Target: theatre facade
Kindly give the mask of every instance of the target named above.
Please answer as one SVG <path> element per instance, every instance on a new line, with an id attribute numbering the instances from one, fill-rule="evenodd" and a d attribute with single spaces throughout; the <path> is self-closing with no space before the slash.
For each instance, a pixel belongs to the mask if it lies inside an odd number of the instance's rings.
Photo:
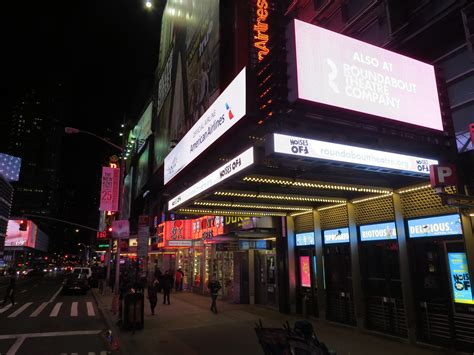
<path id="1" fill-rule="evenodd" d="M 215 273 L 223 284 L 222 297 L 234 302 L 259 304 L 406 339 L 460 349 L 473 349 L 474 301 L 469 275 L 474 273 L 473 208 L 453 202 L 463 191 L 461 182 L 434 189 L 430 181 L 430 167 L 454 163 L 457 155 L 452 123 L 442 82 L 433 66 L 296 19 L 284 18 L 278 4 L 261 0 L 251 3 L 253 19 L 244 21 L 245 6 L 233 8 L 232 16 L 237 30 L 228 38 L 224 36 L 226 24 L 216 21 L 208 35 L 208 45 L 213 43 L 212 31 L 219 25 L 220 40 L 215 41 L 214 51 L 197 46 L 207 60 L 206 51 L 215 55 L 206 69 L 208 98 L 192 109 L 177 92 L 179 88 L 167 89 L 182 79 L 182 65 L 197 59 L 175 43 L 168 52 L 160 50 L 161 69 L 158 73 L 157 96 L 152 98 L 154 130 L 127 171 L 134 186 L 130 215 L 132 227 L 138 215 L 149 213 L 152 230 L 149 266 L 175 270 L 179 267 L 185 271 L 184 287 L 193 292 L 205 293 L 208 279 Z M 172 148 L 163 148 L 163 110 L 168 110 L 167 120 L 174 111 L 187 110 L 183 124 L 169 127 L 176 133 Z M 139 177 L 140 159 L 146 151 L 149 171 L 146 177 Z M 230 10 L 218 6 L 220 18 Z M 169 85 L 162 80 L 164 76 L 171 78 Z M 179 62 L 178 70 L 169 69 Z"/>

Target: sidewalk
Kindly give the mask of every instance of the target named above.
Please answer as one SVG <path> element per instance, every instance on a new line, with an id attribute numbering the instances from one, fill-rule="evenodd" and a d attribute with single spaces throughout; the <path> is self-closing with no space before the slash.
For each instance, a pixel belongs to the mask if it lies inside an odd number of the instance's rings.
<path id="1" fill-rule="evenodd" d="M 231 304 L 218 301 L 219 314 L 215 315 L 209 311 L 210 303 L 209 297 L 184 292 L 171 294 L 171 305 L 164 305 L 159 301 L 154 316 L 152 316 L 146 299 L 144 330 L 138 331 L 133 335 L 129 332 L 123 332 L 119 333 L 122 354 L 185 354 L 189 355 L 200 354 L 236 354 L 263 354 L 254 330 L 256 322 L 261 319 L 265 327 L 280 327 L 287 319 L 292 326 L 295 320 L 301 319 L 292 315 L 285 315 L 273 310 L 259 306 Z M 325 342 L 330 349 L 337 351 L 337 355 L 361 355 L 374 354 L 395 355 L 401 354 L 406 355 L 448 354 L 446 351 L 428 349 L 423 347 L 413 346 L 383 337 L 364 333 L 351 328 L 313 321 L 316 333 L 320 339 Z M 93 290 L 99 306 L 108 320 L 115 323 L 118 317 L 111 315 L 112 294 L 100 295 L 97 290 Z"/>

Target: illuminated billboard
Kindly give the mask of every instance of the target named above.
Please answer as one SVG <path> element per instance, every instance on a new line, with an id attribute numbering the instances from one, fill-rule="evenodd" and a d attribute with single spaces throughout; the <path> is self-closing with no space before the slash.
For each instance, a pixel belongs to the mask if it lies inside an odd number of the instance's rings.
<path id="1" fill-rule="evenodd" d="M 176 208 L 185 202 L 232 176 L 238 173 L 253 164 L 254 160 L 254 149 L 252 147 L 220 167 L 213 172 L 190 187 L 170 200 L 168 204 L 168 208 L 170 211 Z"/>
<path id="2" fill-rule="evenodd" d="M 216 236 L 224 234 L 224 217 L 220 216 L 205 216 L 192 220 L 192 239 L 208 240 L 212 240 Z"/>
<path id="3" fill-rule="evenodd" d="M 448 253 L 448 261 L 450 272 L 451 283 L 453 294 L 454 302 L 457 303 L 470 304 L 474 304 L 474 300 L 473 296 L 472 285 L 470 278 L 466 256 L 466 254 L 460 252 L 454 253 L 450 252 L 452 253 Z"/>
<path id="4" fill-rule="evenodd" d="M 8 181 L 18 181 L 19 179 L 21 163 L 21 158 L 2 153 L 0 153 L 0 176 L 2 176 Z"/>
<path id="5" fill-rule="evenodd" d="M 342 228 L 327 230 L 323 231 L 324 244 L 346 243 L 349 243 L 349 230 L 346 226 L 346 228 Z"/>
<path id="6" fill-rule="evenodd" d="M 394 222 L 389 222 L 385 223 L 381 223 L 368 225 L 360 225 L 360 241 L 369 241 L 392 240 L 397 240 L 397 234 L 396 227 Z"/>
<path id="7" fill-rule="evenodd" d="M 317 159 L 339 162 L 352 164 L 356 166 L 370 166 L 397 171 L 404 171 L 418 174 L 426 176 L 430 174 L 429 166 L 439 162 L 432 159 L 382 151 L 334 143 L 279 134 L 274 134 L 274 152 Z"/>
<path id="8" fill-rule="evenodd" d="M 461 220 L 459 214 L 448 215 L 408 220 L 409 237 L 412 238 L 428 237 L 445 236 L 458 236 L 463 234 Z"/>
<path id="9" fill-rule="evenodd" d="M 21 220 L 9 220 L 8 223 L 5 244 L 6 247 L 27 247 L 35 249 L 46 252 L 48 248 L 48 244 L 49 240 L 48 236 L 37 227 L 37 225 L 30 220 L 24 220 L 24 225 L 26 226 L 26 230 L 20 230 Z"/>
<path id="10" fill-rule="evenodd" d="M 170 153 L 166 157 L 164 163 L 164 183 L 167 183 L 183 169 L 202 153 L 233 126 L 246 114 L 246 71 L 245 67 L 207 110 L 187 133 Z"/>
<path id="11" fill-rule="evenodd" d="M 315 245 L 314 234 L 314 232 L 309 232 L 305 233 L 299 233 L 295 234 L 296 246 L 308 246 Z"/>
<path id="12" fill-rule="evenodd" d="M 290 39 L 289 48 L 294 48 L 296 65 L 290 65 L 290 100 L 301 99 L 360 112 L 410 124 L 443 131 L 442 120 L 434 68 L 430 65 L 413 59 L 302 21 L 295 20 L 290 29 Z"/>
<path id="13" fill-rule="evenodd" d="M 204 113 L 220 94 L 220 23 L 219 0 L 200 0 L 198 1 L 166 1 L 161 24 L 161 34 L 156 81 L 155 130 L 154 159 L 154 167 L 155 171 L 161 166 L 170 149 L 172 141 L 179 141 L 183 136 Z"/>
<path id="14" fill-rule="evenodd" d="M 311 276 L 310 257 L 308 256 L 299 256 L 300 266 L 300 277 L 301 287 L 311 287 Z"/>

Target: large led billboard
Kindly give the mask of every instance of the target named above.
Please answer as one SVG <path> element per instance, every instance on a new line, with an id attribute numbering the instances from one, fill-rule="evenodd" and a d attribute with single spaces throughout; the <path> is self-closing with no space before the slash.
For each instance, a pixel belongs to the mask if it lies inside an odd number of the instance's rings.
<path id="1" fill-rule="evenodd" d="M 358 147 L 310 139 L 279 134 L 273 134 L 274 146 L 274 152 L 311 158 L 351 164 L 358 166 L 364 165 L 397 171 L 404 171 L 424 175 L 430 175 L 429 166 L 439 163 L 437 160 L 425 158 Z"/>
<path id="2" fill-rule="evenodd" d="M 463 234 L 461 220 L 459 214 L 453 214 L 449 215 L 439 216 L 408 220 L 409 237 L 412 238 L 446 236 L 458 236 Z"/>
<path id="3" fill-rule="evenodd" d="M 315 245 L 315 237 L 314 232 L 308 232 L 304 233 L 299 233 L 295 234 L 296 246 L 310 246 Z"/>
<path id="4" fill-rule="evenodd" d="M 173 141 L 179 141 L 183 136 L 204 113 L 220 94 L 220 23 L 219 0 L 180 1 L 164 1 L 165 7 L 161 23 L 161 33 L 158 63 L 156 74 L 156 92 L 155 119 L 154 170 L 158 169 L 169 152 Z"/>
<path id="5" fill-rule="evenodd" d="M 246 113 L 246 71 L 245 67 L 215 101 L 187 133 L 171 152 L 166 157 L 164 163 L 164 183 L 167 183 L 183 169 L 196 158 L 240 120 Z"/>
<path id="6" fill-rule="evenodd" d="M 442 120 L 435 75 L 433 66 L 413 59 L 302 21 L 296 20 L 290 26 L 289 47 L 295 50 L 293 61 L 297 65 L 290 65 L 290 100 L 301 99 L 360 112 L 406 123 L 438 130 L 443 130 Z"/>
<path id="7" fill-rule="evenodd" d="M 8 181 L 18 181 L 19 179 L 21 163 L 21 158 L 2 153 L 0 153 L 0 176 L 2 176 Z"/>
<path id="8" fill-rule="evenodd" d="M 22 247 L 22 246 L 34 248 L 34 238 L 36 231 L 36 226 L 30 221 L 26 221 L 26 230 L 24 231 L 20 230 L 20 220 L 8 220 L 7 232 L 5 242 L 5 246 Z"/>

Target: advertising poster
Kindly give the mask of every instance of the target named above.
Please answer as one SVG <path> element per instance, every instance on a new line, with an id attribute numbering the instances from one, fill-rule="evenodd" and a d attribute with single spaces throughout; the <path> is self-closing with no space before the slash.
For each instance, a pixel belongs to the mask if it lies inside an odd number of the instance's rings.
<path id="1" fill-rule="evenodd" d="M 119 189 L 120 169 L 116 168 L 104 167 L 102 168 L 101 191 L 100 200 L 100 204 L 99 211 L 118 211 Z"/>
<path id="2" fill-rule="evenodd" d="M 179 141 L 183 136 L 204 113 L 219 95 L 219 0 L 183 0 L 167 2 L 163 15 L 157 76 L 156 114 L 155 155 L 154 169 L 158 169 L 171 149 L 170 144 L 174 141 Z"/>
<path id="3" fill-rule="evenodd" d="M 473 296 L 472 285 L 469 274 L 467 261 L 465 253 L 455 252 L 457 253 L 448 253 L 448 261 L 449 265 L 451 282 L 452 286 L 454 302 L 457 303 L 470 304 L 474 304 L 474 300 Z"/>
<path id="4" fill-rule="evenodd" d="M 289 42 L 289 48 L 295 47 L 296 65 L 290 75 L 293 79 L 290 100 L 301 99 L 369 114 L 397 121 L 442 131 L 443 127 L 435 74 L 433 66 L 413 59 L 305 22 L 294 20 L 294 42 Z"/>
<path id="5" fill-rule="evenodd" d="M 458 214 L 449 215 L 409 220 L 408 219 L 409 237 L 412 238 L 429 237 L 463 235 L 461 219 Z"/>
<path id="6" fill-rule="evenodd" d="M 325 230 L 323 233 L 324 242 L 325 244 L 344 243 L 349 243 L 350 239 L 349 238 L 349 230 L 346 226 L 346 228 L 341 228 L 329 230 Z"/>
<path id="7" fill-rule="evenodd" d="M 295 236 L 296 242 L 296 246 L 303 246 L 314 245 L 315 243 L 314 236 L 314 232 L 309 232 L 305 233 L 297 233 Z"/>
<path id="8" fill-rule="evenodd" d="M 148 179 L 148 173 L 149 151 L 149 146 L 147 145 L 140 156 L 138 161 L 137 172 L 137 180 L 136 185 L 135 196 L 137 196 Z"/>
<path id="9" fill-rule="evenodd" d="M 308 256 L 301 256 L 299 257 L 300 265 L 300 274 L 301 286 L 304 287 L 311 287 L 311 274 L 310 261 L 310 257 Z"/>
<path id="10" fill-rule="evenodd" d="M 365 225 L 360 226 L 360 241 L 367 241 L 390 240 L 397 240 L 397 234 L 396 227 L 394 222 L 389 222 L 387 223 L 381 223 L 377 224 Z"/>
<path id="11" fill-rule="evenodd" d="M 37 226 L 28 220 L 27 225 L 26 231 L 20 231 L 20 220 L 8 220 L 7 232 L 5 242 L 5 246 L 14 247 L 26 247 L 35 248 L 35 242 L 37 230 Z"/>

